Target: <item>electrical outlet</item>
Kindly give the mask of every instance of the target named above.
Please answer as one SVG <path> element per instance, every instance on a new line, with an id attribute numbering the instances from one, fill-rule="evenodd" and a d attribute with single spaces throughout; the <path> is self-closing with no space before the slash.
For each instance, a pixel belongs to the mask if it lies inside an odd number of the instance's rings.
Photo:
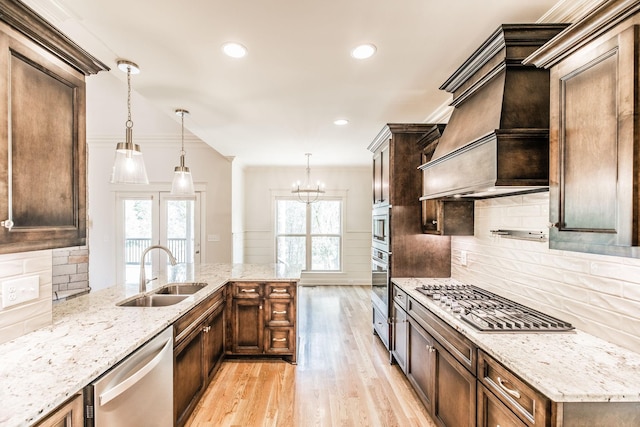
<path id="1" fill-rule="evenodd" d="M 8 280 L 2 282 L 2 308 L 6 308 L 15 305 L 28 301 L 39 298 L 39 276 L 35 275 L 36 276 L 31 276 Z"/>
<path id="2" fill-rule="evenodd" d="M 462 250 L 461 252 L 460 250 L 460 264 L 463 266 L 467 266 L 467 251 Z"/>

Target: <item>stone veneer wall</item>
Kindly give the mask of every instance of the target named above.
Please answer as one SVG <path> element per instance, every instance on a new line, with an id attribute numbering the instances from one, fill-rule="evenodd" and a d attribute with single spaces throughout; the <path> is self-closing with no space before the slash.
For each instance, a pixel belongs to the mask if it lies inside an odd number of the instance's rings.
<path id="1" fill-rule="evenodd" d="M 47 250 L 30 252 L 0 255 L 0 283 L 6 280 L 39 275 L 39 295 L 37 299 L 3 309 L 0 304 L 0 344 L 52 323 L 52 250 Z M 0 285 L 0 294 L 3 289 Z"/>
<path id="2" fill-rule="evenodd" d="M 53 266 L 52 270 L 53 296 L 54 300 L 62 299 L 71 296 L 88 292 L 89 288 L 88 268 L 89 264 L 89 250 L 86 245 L 81 247 L 72 247 L 52 250 L 52 262 Z"/>
<path id="3" fill-rule="evenodd" d="M 452 277 L 467 283 L 475 284 L 509 298 L 570 322 L 584 331 L 640 353 L 640 259 L 625 258 L 555 250 L 551 250 L 548 243 L 504 238 L 491 235 L 490 230 L 499 229 L 523 229 L 547 232 L 549 197 L 547 192 L 527 195 L 490 199 L 475 202 L 475 237 L 452 237 Z M 463 266 L 460 261 L 461 251 L 467 251 L 467 266 Z"/>

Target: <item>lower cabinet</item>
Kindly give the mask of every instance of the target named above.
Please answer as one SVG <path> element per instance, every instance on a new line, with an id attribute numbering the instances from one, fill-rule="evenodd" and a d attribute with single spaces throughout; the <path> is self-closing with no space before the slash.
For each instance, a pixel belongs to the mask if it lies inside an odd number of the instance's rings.
<path id="1" fill-rule="evenodd" d="M 82 394 L 77 394 L 59 407 L 52 413 L 43 420 L 36 424 L 36 427 L 80 427 L 84 426 L 83 402 L 83 398 Z"/>
<path id="2" fill-rule="evenodd" d="M 227 303 L 230 308 L 227 314 L 226 334 L 227 338 L 226 349 L 226 355 L 273 355 L 282 356 L 290 362 L 295 363 L 297 350 L 296 315 L 297 282 L 233 282 L 229 285 L 229 292 L 227 296 Z"/>
<path id="3" fill-rule="evenodd" d="M 191 310 L 174 323 L 174 413 L 176 426 L 183 426 L 195 407 L 221 362 L 224 355 L 224 289 L 221 289 Z"/>
<path id="4" fill-rule="evenodd" d="M 406 375 L 407 371 L 408 334 L 408 318 L 404 309 L 395 302 L 392 308 L 392 337 L 393 343 L 391 347 L 391 353 L 393 358 Z"/>
<path id="5" fill-rule="evenodd" d="M 477 413 L 478 427 L 496 427 L 494 426 L 526 427 L 527 425 L 520 420 L 509 408 L 498 399 L 481 384 L 478 384 Z"/>

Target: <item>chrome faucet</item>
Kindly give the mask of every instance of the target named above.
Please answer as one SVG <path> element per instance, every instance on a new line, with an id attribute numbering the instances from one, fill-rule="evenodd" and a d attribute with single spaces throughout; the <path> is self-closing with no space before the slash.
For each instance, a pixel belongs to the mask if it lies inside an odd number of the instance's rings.
<path id="1" fill-rule="evenodd" d="M 140 273 L 139 292 L 146 292 L 146 281 L 145 268 L 144 263 L 146 254 L 153 249 L 160 249 L 164 250 L 167 254 L 170 262 L 172 266 L 175 266 L 177 262 L 174 256 L 168 248 L 164 246 L 160 245 L 152 245 L 144 250 L 141 257 L 140 266 Z"/>

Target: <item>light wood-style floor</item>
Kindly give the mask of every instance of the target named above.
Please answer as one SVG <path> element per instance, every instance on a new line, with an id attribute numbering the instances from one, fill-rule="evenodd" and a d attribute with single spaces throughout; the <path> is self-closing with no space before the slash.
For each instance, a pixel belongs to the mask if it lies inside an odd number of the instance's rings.
<path id="1" fill-rule="evenodd" d="M 316 287 L 298 287 L 299 342 L 298 365 L 292 365 L 281 360 L 225 360 L 186 425 L 193 427 L 207 426 L 224 427 L 296 427 L 319 426 L 363 427 L 368 426 L 435 426 L 398 366 L 389 364 L 388 353 L 377 336 L 372 334 L 371 317 L 370 288 L 349 286 L 320 286 Z"/>

